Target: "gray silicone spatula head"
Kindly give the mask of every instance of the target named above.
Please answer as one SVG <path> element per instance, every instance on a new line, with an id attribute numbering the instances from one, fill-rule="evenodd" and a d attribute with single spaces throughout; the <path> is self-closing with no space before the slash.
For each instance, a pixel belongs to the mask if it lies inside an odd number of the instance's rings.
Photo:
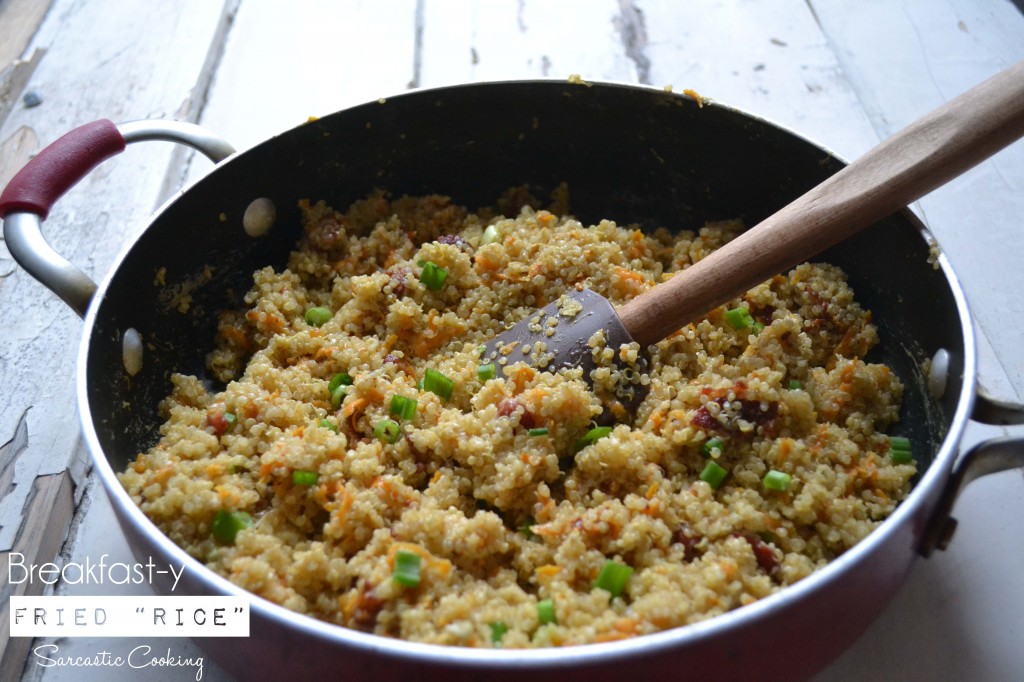
<path id="1" fill-rule="evenodd" d="M 612 304 L 604 297 L 589 289 L 571 290 L 554 302 L 530 315 L 485 344 L 484 362 L 494 362 L 499 373 L 505 367 L 521 362 L 544 371 L 579 368 L 582 372 L 581 379 L 590 383 L 612 417 L 620 420 L 633 410 L 642 397 L 641 377 L 646 367 L 646 360 L 621 322 Z"/>

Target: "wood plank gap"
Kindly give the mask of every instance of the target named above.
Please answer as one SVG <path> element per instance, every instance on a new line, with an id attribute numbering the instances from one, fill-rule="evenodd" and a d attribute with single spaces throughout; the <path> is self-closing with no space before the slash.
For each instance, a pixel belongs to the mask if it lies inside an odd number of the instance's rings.
<path id="1" fill-rule="evenodd" d="M 12 555 L 17 553 L 19 562 L 29 566 L 52 562 L 56 559 L 68 536 L 74 511 L 73 482 L 69 473 L 65 473 L 42 476 L 35 478 L 23 517 L 25 521 L 19 531 L 12 551 L 0 553 L 0 646 L 0 680 L 15 680 L 21 677 L 33 640 L 32 638 L 11 638 L 10 633 L 10 596 L 40 596 L 47 589 L 40 581 L 23 580 L 11 585 L 9 571 Z"/>

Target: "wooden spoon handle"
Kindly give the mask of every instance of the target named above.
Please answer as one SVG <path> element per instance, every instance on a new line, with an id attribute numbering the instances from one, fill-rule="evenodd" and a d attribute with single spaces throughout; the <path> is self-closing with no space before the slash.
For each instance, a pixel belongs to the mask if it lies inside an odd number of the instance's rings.
<path id="1" fill-rule="evenodd" d="M 994 154 L 1024 135 L 1024 60 L 952 100 L 886 140 L 830 178 L 702 260 L 619 308 L 617 312 L 624 326 L 642 347 L 653 344 L 695 319 L 775 275 L 805 261 L 912 202 Z"/>

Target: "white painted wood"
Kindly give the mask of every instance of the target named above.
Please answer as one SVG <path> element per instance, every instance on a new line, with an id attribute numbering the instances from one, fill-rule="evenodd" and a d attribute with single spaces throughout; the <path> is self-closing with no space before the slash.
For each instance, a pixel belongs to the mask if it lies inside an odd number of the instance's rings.
<path id="1" fill-rule="evenodd" d="M 897 3 L 865 3 L 854 0 L 813 0 L 815 11 L 879 136 L 887 137 L 925 112 L 1024 57 L 1024 16 L 1007 0 L 978 1 L 964 0 L 908 0 Z M 1018 293 L 1024 288 L 1024 271 L 1014 264 L 1024 261 L 1024 240 L 1020 240 L 1020 224 L 1024 209 L 1024 142 L 1019 142 L 982 165 L 921 200 L 917 207 L 961 278 L 975 316 L 1009 379 L 1014 392 L 1007 398 L 1024 398 L 1024 351 L 1019 326 L 1011 321 L 1024 319 L 1024 302 Z M 999 384 L 1000 377 L 982 374 L 984 384 Z"/>
<path id="2" fill-rule="evenodd" d="M 113 0 L 85 2 L 57 1 L 31 47 L 47 48 L 28 85 L 44 99 L 36 108 L 15 107 L 0 129 L 0 144 L 24 126 L 31 128 L 40 144 L 47 144 L 75 126 L 103 117 L 121 120 L 164 114 L 194 115 L 191 98 L 223 14 L 223 4 L 199 0 L 165 3 L 125 3 Z M 0 351 L 0 383 L 5 397 L 0 406 L 0 443 L 8 439 L 27 410 L 29 443 L 17 466 L 13 487 L 0 502 L 0 550 L 9 548 L 19 527 L 25 499 L 35 476 L 71 470 L 80 484 L 86 460 L 78 448 L 80 432 L 74 398 L 74 365 L 81 325 L 77 317 L 54 296 L 12 264 L 5 247 L 0 254 L 4 275 L 0 282 L 0 329 L 4 339 Z M 99 168 L 59 202 L 43 228 L 53 245 L 94 277 L 101 277 L 122 247 L 126 237 L 140 231 L 153 208 L 170 158 L 170 145 L 149 145 L 133 148 Z"/>
<path id="3" fill-rule="evenodd" d="M 612 0 L 568 0 L 561 2 L 546 2 L 542 0 L 523 0 L 519 2 L 495 2 L 491 0 L 425 0 L 427 10 L 423 24 L 422 66 L 419 86 L 430 87 L 466 82 L 535 78 L 566 78 L 575 73 L 586 79 L 637 82 L 640 78 L 636 66 L 625 52 L 621 27 L 625 20 L 619 3 Z"/>

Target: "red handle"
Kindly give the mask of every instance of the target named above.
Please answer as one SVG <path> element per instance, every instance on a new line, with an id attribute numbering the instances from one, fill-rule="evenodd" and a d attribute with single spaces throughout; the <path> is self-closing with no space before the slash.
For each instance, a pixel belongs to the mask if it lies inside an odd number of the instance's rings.
<path id="1" fill-rule="evenodd" d="M 100 163 L 124 150 L 126 145 L 125 139 L 110 120 L 99 120 L 74 129 L 51 144 L 34 157 L 10 182 L 0 196 L 0 218 L 5 218 L 9 213 L 20 212 L 34 213 L 44 220 L 55 201 Z"/>

